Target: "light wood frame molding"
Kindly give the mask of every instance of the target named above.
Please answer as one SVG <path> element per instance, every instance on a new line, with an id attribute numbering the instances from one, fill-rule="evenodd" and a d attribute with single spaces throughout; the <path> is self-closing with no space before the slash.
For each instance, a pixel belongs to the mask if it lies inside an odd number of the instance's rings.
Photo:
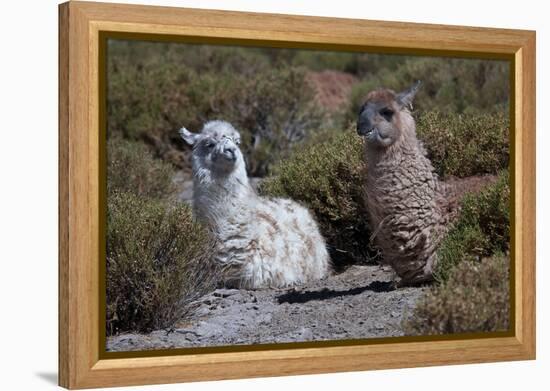
<path id="1" fill-rule="evenodd" d="M 529 359 L 535 359 L 535 32 L 529 31 L 266 14 L 71 1 L 59 7 L 59 383 L 68 389 L 302 374 Z M 505 336 L 407 341 L 388 339 L 383 343 L 373 343 L 249 351 L 222 352 L 143 357 L 105 358 L 100 349 L 101 320 L 99 299 L 101 258 L 100 218 L 100 117 L 99 80 L 100 36 L 103 32 L 153 34 L 174 39 L 202 39 L 281 46 L 362 50 L 366 51 L 498 58 L 511 60 L 512 100 L 511 164 L 513 183 L 513 233 L 512 246 L 513 330 Z"/>

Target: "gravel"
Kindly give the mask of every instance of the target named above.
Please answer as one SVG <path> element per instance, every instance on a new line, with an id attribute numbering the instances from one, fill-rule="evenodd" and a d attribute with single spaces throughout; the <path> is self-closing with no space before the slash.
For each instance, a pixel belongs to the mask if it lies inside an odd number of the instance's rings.
<path id="1" fill-rule="evenodd" d="M 386 337 L 403 335 L 402 321 L 412 310 L 424 288 L 407 287 L 395 289 L 393 272 L 389 268 L 376 265 L 355 265 L 343 272 L 314 283 L 290 289 L 270 289 L 258 290 L 220 289 L 204 296 L 196 302 L 196 309 L 191 318 L 176 324 L 172 330 L 157 330 L 147 334 L 122 334 L 107 338 L 107 351 L 128 351 L 190 347 L 258 344 Z"/>

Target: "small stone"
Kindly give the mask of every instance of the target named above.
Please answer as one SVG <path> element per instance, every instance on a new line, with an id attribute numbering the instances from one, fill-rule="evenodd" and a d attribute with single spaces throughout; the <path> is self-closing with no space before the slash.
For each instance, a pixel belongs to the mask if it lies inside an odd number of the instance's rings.
<path id="1" fill-rule="evenodd" d="M 300 331 L 300 338 L 308 340 L 313 339 L 314 335 L 312 331 L 310 329 L 306 328 L 302 328 Z"/>
<path id="2" fill-rule="evenodd" d="M 240 292 L 236 289 L 220 289 L 214 292 L 213 291 L 213 295 L 217 297 L 226 298 L 234 295 Z"/>

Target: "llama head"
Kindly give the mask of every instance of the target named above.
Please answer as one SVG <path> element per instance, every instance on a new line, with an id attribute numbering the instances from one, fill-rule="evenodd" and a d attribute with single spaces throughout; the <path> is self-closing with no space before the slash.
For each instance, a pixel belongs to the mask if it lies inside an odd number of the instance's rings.
<path id="1" fill-rule="evenodd" d="M 208 121 L 203 127 L 201 133 L 192 133 L 185 128 L 181 128 L 179 132 L 181 136 L 187 143 L 193 147 L 193 166 L 202 169 L 206 169 L 216 174 L 227 174 L 233 171 L 240 166 L 244 167 L 244 163 L 243 156 L 239 148 L 240 142 L 240 134 L 231 124 L 225 121 Z"/>
<path id="2" fill-rule="evenodd" d="M 420 85 L 420 80 L 409 89 L 400 93 L 396 93 L 388 89 L 380 89 L 372 91 L 367 95 L 365 103 L 361 107 L 357 123 L 357 130 L 358 134 L 365 137 L 367 145 L 380 148 L 386 148 L 394 144 L 402 136 L 404 132 L 410 131 L 414 132 L 414 121 L 411 116 L 409 110 L 412 106 L 413 99 Z"/>

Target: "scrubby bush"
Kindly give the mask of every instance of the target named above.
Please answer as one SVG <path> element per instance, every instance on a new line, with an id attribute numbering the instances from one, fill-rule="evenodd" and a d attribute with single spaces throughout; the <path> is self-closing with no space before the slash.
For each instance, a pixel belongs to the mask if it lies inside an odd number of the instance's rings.
<path id="1" fill-rule="evenodd" d="M 466 195 L 462 202 L 460 216 L 443 240 L 437 251 L 438 263 L 435 272 L 436 279 L 440 282 L 448 280 L 453 268 L 464 262 L 473 262 L 496 253 L 505 253 L 509 252 L 510 234 L 510 193 L 508 172 L 504 171 L 499 176 L 498 181 L 477 194 Z"/>
<path id="2" fill-rule="evenodd" d="M 310 50 L 293 50 L 293 55 L 290 60 L 293 65 L 304 67 L 313 71 L 333 70 L 343 72 L 354 73 L 357 55 L 357 53 L 347 52 L 326 51 Z"/>
<path id="3" fill-rule="evenodd" d="M 412 313 L 404 322 L 404 330 L 406 335 L 425 335 L 476 332 L 507 331 L 510 326 L 510 288 L 509 271 L 510 263 L 508 257 L 498 254 L 478 262 L 463 261 L 452 270 L 447 281 L 443 284 L 434 286 L 420 299 Z"/>
<path id="4" fill-rule="evenodd" d="M 347 63 L 346 71 L 351 73 L 364 80 L 371 78 L 377 73 L 383 70 L 394 72 L 408 59 L 415 58 L 409 56 L 390 54 L 362 53 L 355 53 L 355 55 L 351 61 Z"/>
<path id="5" fill-rule="evenodd" d="M 444 177 L 449 175 L 461 177 L 490 173 L 495 175 L 498 171 L 508 167 L 509 157 L 509 121 L 508 116 L 502 113 L 461 115 L 453 114 L 445 114 L 435 111 L 428 111 L 416 116 L 418 138 L 422 140 L 428 152 L 428 156 L 440 176 Z"/>
<path id="6" fill-rule="evenodd" d="M 143 143 L 113 138 L 108 141 L 107 148 L 107 183 L 108 193 L 111 194 L 115 191 L 122 192 L 129 192 L 141 197 L 154 198 L 162 199 L 170 197 L 175 191 L 175 186 L 173 182 L 174 170 L 170 165 L 158 159 L 154 159 L 148 149 Z"/>
<path id="7" fill-rule="evenodd" d="M 219 50 L 209 49 L 202 45 L 184 45 L 142 42 L 111 41 L 108 53 L 107 91 L 108 137 L 121 137 L 133 140 L 144 140 L 152 146 L 156 155 L 180 167 L 189 163 L 181 151 L 183 145 L 176 131 L 182 126 L 191 128 L 200 126 L 215 109 L 213 98 L 224 101 L 231 86 L 228 78 L 218 73 L 210 73 L 208 67 L 218 70 L 218 57 L 227 57 Z M 211 60 L 198 67 L 201 56 Z"/>
<path id="8" fill-rule="evenodd" d="M 178 138 L 176 130 L 182 126 L 187 118 L 186 114 L 194 102 L 180 91 L 196 79 L 193 71 L 188 68 L 170 62 L 160 65 L 146 63 L 121 61 L 115 56 L 110 56 L 108 65 L 107 120 L 107 138 L 116 137 L 137 141 L 145 141 L 152 146 L 155 155 L 177 166 L 183 167 L 187 162 L 184 155 L 177 147 Z"/>
<path id="9" fill-rule="evenodd" d="M 268 178 L 261 185 L 260 192 L 265 195 L 291 198 L 303 204 L 313 212 L 320 226 L 321 231 L 331 250 L 331 255 L 338 268 L 342 262 L 361 261 L 371 258 L 376 254 L 375 250 L 369 247 L 369 231 L 365 206 L 363 200 L 362 185 L 365 168 L 362 155 L 363 147 L 362 140 L 351 129 L 338 134 L 334 134 L 324 141 L 312 144 L 292 155 L 290 159 L 283 161 L 276 169 L 276 175 Z"/>
<path id="10" fill-rule="evenodd" d="M 160 200 L 153 200 L 137 196 L 131 193 L 115 192 L 109 196 L 107 219 L 107 260 L 106 287 L 107 333 L 112 334 L 124 331 L 146 332 L 154 329 L 167 328 L 187 314 L 191 309 L 190 304 L 204 293 L 214 289 L 218 274 L 212 261 L 213 241 L 205 229 L 193 221 L 190 208 L 182 204 L 172 205 Z"/>
<path id="11" fill-rule="evenodd" d="M 318 131 L 323 127 L 325 116 L 315 103 L 313 91 L 305 79 L 304 68 L 286 66 L 280 67 L 269 66 L 266 56 L 256 49 L 210 47 L 194 45 L 173 45 L 163 53 L 165 46 L 152 43 L 142 44 L 131 49 L 111 44 L 108 67 L 108 136 L 118 135 L 131 139 L 143 139 L 153 146 L 155 154 L 180 167 L 187 166 L 189 150 L 181 141 L 176 131 L 182 126 L 197 130 L 209 119 L 224 119 L 234 124 L 242 132 L 243 150 L 251 176 L 264 176 L 271 165 L 290 151 L 293 145 L 307 139 L 311 133 Z M 220 66 L 227 63 L 227 67 Z"/>
<path id="12" fill-rule="evenodd" d="M 113 39 L 108 42 L 109 55 L 113 56 L 108 61 L 114 60 L 118 64 L 136 63 L 146 66 L 152 65 L 159 66 L 168 63 L 172 63 L 206 73 L 229 72 L 251 75 L 272 62 L 268 55 L 269 49 L 261 48 L 207 44 L 150 42 L 146 41 L 132 41 Z"/>
<path id="13" fill-rule="evenodd" d="M 402 91 L 417 80 L 421 80 L 423 85 L 419 92 L 415 101 L 420 111 L 431 111 L 435 110 L 447 113 L 479 113 L 505 111 L 509 101 L 509 64 L 504 61 L 493 61 L 487 60 L 400 56 L 389 56 L 383 60 L 388 66 L 362 66 L 361 61 L 369 62 L 369 55 L 358 59 L 358 76 L 363 80 L 353 89 L 350 106 L 350 117 L 355 117 L 367 93 L 374 89 L 382 87 Z"/>
<path id="14" fill-rule="evenodd" d="M 332 52 L 286 49 L 248 48 L 193 44 L 174 44 L 110 40 L 108 52 L 108 134 L 136 140 L 143 139 L 153 146 L 154 154 L 181 168 L 189 166 L 189 149 L 179 139 L 176 130 L 183 126 L 197 130 L 209 119 L 225 119 L 236 125 L 243 134 L 243 151 L 252 176 L 265 176 L 276 161 L 288 156 L 294 146 L 308 139 L 312 134 L 322 132 L 329 128 L 338 129 L 347 122 L 356 120 L 357 110 L 367 92 L 380 86 L 401 90 L 419 78 L 424 82 L 417 101 L 421 112 L 438 110 L 443 113 L 481 113 L 506 112 L 509 96 L 509 66 L 507 62 L 469 59 L 438 58 L 344 52 Z M 317 107 L 311 86 L 305 80 L 308 72 L 331 69 L 352 74 L 363 80 L 353 88 L 347 113 L 330 113 Z M 489 125 L 500 123 L 499 118 L 487 117 Z M 499 139 L 496 145 L 500 148 L 503 143 Z M 447 122 L 455 121 L 452 116 Z"/>
<path id="15" fill-rule="evenodd" d="M 155 329 L 168 327 L 191 311 L 190 303 L 208 290 L 214 289 L 214 285 L 218 278 L 217 268 L 212 264 L 213 240 L 205 229 L 193 221 L 189 207 L 175 202 L 172 197 L 175 190 L 172 166 L 152 156 L 147 146 L 141 142 L 110 137 L 107 147 L 107 254 L 106 287 L 107 333 L 112 334 L 124 331 L 144 332 Z"/>
<path id="16" fill-rule="evenodd" d="M 241 81 L 241 85 L 233 89 L 228 105 L 219 116 L 227 119 L 239 129 L 244 142 L 243 149 L 246 159 L 249 175 L 256 176 L 265 176 L 269 171 L 271 166 L 282 158 L 287 157 L 294 146 L 312 137 L 314 133 L 319 133 L 325 126 L 324 122 L 325 117 L 321 109 L 316 105 L 312 88 L 305 80 L 305 70 L 301 68 L 284 68 L 270 70 L 253 78 Z"/>

